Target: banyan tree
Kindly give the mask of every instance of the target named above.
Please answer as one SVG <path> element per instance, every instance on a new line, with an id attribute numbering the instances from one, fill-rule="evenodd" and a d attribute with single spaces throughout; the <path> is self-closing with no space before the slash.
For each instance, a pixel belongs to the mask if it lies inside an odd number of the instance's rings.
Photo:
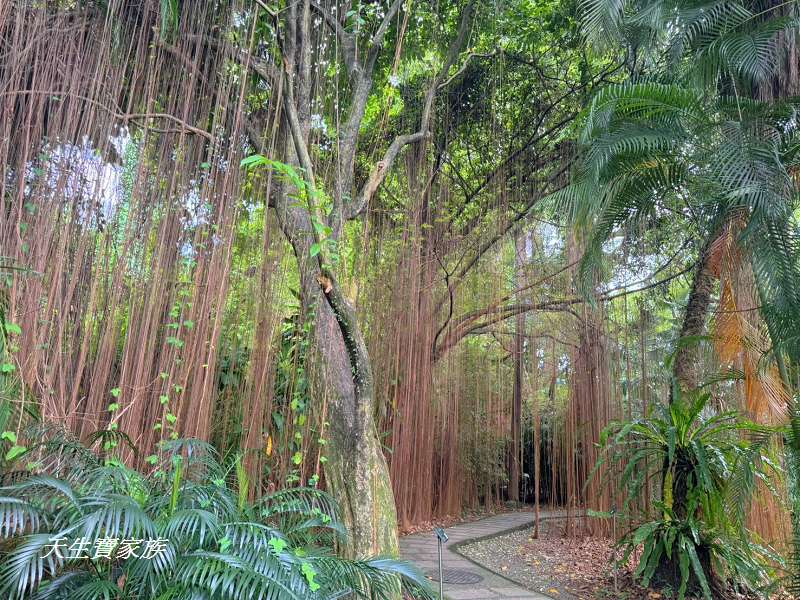
<path id="1" fill-rule="evenodd" d="M 674 466 L 675 439 L 665 441 L 667 460 L 652 458 L 642 440 L 625 438 L 638 425 L 673 427 L 670 418 L 714 419 L 734 412 L 751 427 L 736 440 L 775 467 L 774 479 L 747 470 L 741 494 L 725 499 L 734 523 L 789 556 L 797 502 L 790 466 L 797 445 L 796 418 L 798 293 L 796 43 L 793 3 L 586 2 L 357 0 L 10 0 L 0 3 L 0 425 L 4 478 L 47 472 L 62 460 L 46 456 L 56 439 L 156 477 L 173 447 L 187 438 L 216 449 L 225 478 L 237 480 L 241 506 L 289 488 L 327 489 L 338 502 L 350 538 L 336 547 L 350 557 L 398 553 L 398 531 L 509 503 L 535 506 L 536 537 L 541 505 L 565 509 L 564 536 L 612 536 L 612 514 L 633 530 L 647 518 L 689 519 L 691 476 Z M 679 586 L 680 563 L 661 561 L 652 571 Z M 625 447 L 608 461 L 609 439 Z M 708 476 L 702 493 L 720 492 Z M 632 473 L 637 496 L 625 494 Z"/>

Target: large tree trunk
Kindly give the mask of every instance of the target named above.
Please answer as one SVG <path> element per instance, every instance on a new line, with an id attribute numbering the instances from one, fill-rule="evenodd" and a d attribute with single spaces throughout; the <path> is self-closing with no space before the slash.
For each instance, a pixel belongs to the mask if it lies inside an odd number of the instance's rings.
<path id="1" fill-rule="evenodd" d="M 332 288 L 328 294 L 322 293 L 317 302 L 315 328 L 315 347 L 318 359 L 321 393 L 327 394 L 332 417 L 329 432 L 330 443 L 325 471 L 329 489 L 340 504 L 345 522 L 352 539 L 350 555 L 360 557 L 378 554 L 398 555 L 397 519 L 388 466 L 380 446 L 374 419 L 374 389 L 370 364 L 361 333 L 348 302 Z M 315 280 L 307 285 L 320 287 Z"/>
<path id="2" fill-rule="evenodd" d="M 398 554 L 397 518 L 388 467 L 379 443 L 374 417 L 374 387 L 370 360 L 354 310 L 339 288 L 331 273 L 324 272 L 318 259 L 311 256 L 312 230 L 309 214 L 290 198 L 283 184 L 279 184 L 275 207 L 279 224 L 293 248 L 300 275 L 301 298 L 304 314 L 314 314 L 313 350 L 314 394 L 316 398 L 327 397 L 330 417 L 328 461 L 325 465 L 325 477 L 330 491 L 340 505 L 342 517 L 350 535 L 346 553 L 352 557 Z"/>
<path id="3" fill-rule="evenodd" d="M 336 262 L 322 242 L 339 240 L 345 221 L 360 217 L 403 147 L 426 139 L 436 94 L 466 39 L 475 3 L 470 2 L 461 15 L 458 33 L 450 46 L 443 65 L 426 92 L 420 127 L 416 132 L 395 137 L 358 192 L 354 194 L 354 170 L 359 134 L 372 88 L 375 68 L 386 36 L 400 10 L 403 0 L 392 0 L 361 58 L 358 51 L 358 33 L 346 32 L 336 14 L 322 6 L 305 0 L 287 5 L 284 15 L 285 33 L 280 39 L 284 73 L 281 77 L 283 98 L 279 147 L 296 173 L 302 173 L 305 190 L 293 190 L 295 197 L 304 196 L 305 207 L 291 199 L 284 188 L 274 197 L 274 206 L 282 230 L 293 247 L 300 275 L 302 305 L 307 314 L 313 310 L 317 395 L 325 393 L 330 407 L 329 454 L 325 472 L 330 490 L 338 500 L 352 539 L 348 552 L 353 556 L 398 554 L 396 511 L 388 468 L 379 443 L 374 418 L 374 386 L 369 356 L 352 306 L 339 289 L 333 271 Z M 318 16 L 334 31 L 350 80 L 349 107 L 338 134 L 336 175 L 330 185 L 333 191 L 331 211 L 326 217 L 318 205 L 315 166 L 309 149 L 315 46 L 321 43 L 311 24 Z M 324 241 L 320 229 L 326 225 L 331 229 Z"/>

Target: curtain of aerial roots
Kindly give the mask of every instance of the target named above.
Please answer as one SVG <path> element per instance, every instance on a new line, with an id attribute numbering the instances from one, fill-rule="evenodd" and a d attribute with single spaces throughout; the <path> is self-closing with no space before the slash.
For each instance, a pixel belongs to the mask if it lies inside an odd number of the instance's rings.
<path id="1" fill-rule="evenodd" d="M 714 246 L 711 261 L 720 280 L 720 299 L 712 331 L 715 347 L 720 363 L 741 373 L 743 377 L 736 385 L 734 397 L 729 399 L 720 393 L 720 408 L 740 410 L 755 422 L 775 426 L 785 421 L 790 399 L 776 366 L 763 361 L 771 346 L 765 325 L 758 311 L 758 294 L 753 273 L 736 242 L 736 237 L 743 226 L 742 222 L 732 222 Z M 758 482 L 755 500 L 749 504 L 748 526 L 770 545 L 787 548 L 791 533 L 790 515 L 778 497 L 785 497 L 785 491 L 774 494 L 774 489 L 781 490 L 785 484 L 780 477 L 775 477 L 772 492 L 762 481 Z M 769 449 L 777 465 L 783 452 L 781 441 L 776 438 Z"/>
<path id="2" fill-rule="evenodd" d="M 450 222 L 441 215 L 449 200 L 449 187 L 434 175 L 420 153 L 409 153 L 404 166 L 409 198 L 414 199 L 403 228 L 395 261 L 381 269 L 372 293 L 372 330 L 370 350 L 375 362 L 376 386 L 382 402 L 382 426 L 386 434 L 386 444 L 391 447 L 390 466 L 401 527 L 439 517 L 459 514 L 462 507 L 492 504 L 500 499 L 505 474 L 502 444 L 508 434 L 509 380 L 496 356 L 463 342 L 453 350 L 435 360 L 433 350 L 437 335 L 450 312 L 450 300 L 440 258 L 455 250 L 447 232 Z M 504 283 L 490 272 L 473 275 L 454 295 L 453 315 L 493 302 Z M 386 237 L 379 231 L 371 233 L 375 245 Z M 491 265 L 500 266 L 498 256 L 487 260 Z"/>
<path id="3" fill-rule="evenodd" d="M 311 433 L 322 439 L 327 416 L 325 398 L 316 398 L 307 415 L 296 414 L 305 399 L 310 360 L 299 351 L 304 316 L 290 306 L 291 259 L 263 201 L 272 182 L 263 174 L 245 186 L 238 166 L 245 150 L 244 77 L 203 35 L 215 27 L 248 36 L 248 22 L 217 22 L 221 15 L 246 14 L 237 6 L 218 10 L 214 3 L 183 3 L 179 20 L 165 27 L 157 0 L 134 3 L 116 0 L 108 6 L 60 12 L 19 2 L 0 2 L 0 257 L 30 271 L 14 273 L 9 290 L 9 318 L 24 330 L 15 359 L 25 393 L 16 402 L 38 402 L 43 420 L 59 423 L 83 438 L 112 425 L 129 435 L 145 457 L 163 439 L 180 436 L 214 440 L 223 448 L 241 447 L 257 488 L 319 476 L 323 450 L 311 446 Z M 352 278 L 373 356 L 383 444 L 393 449 L 389 457 L 401 522 L 407 524 L 458 513 L 463 506 L 489 505 L 506 498 L 513 397 L 513 318 L 476 332 L 436 359 L 433 350 L 437 333 L 451 311 L 443 270 L 509 229 L 510 201 L 520 204 L 525 161 L 517 161 L 485 191 L 481 217 L 493 224 L 469 239 L 460 239 L 445 217 L 450 190 L 423 148 L 405 153 L 405 167 L 387 183 L 407 199 L 401 226 L 377 207 L 370 209 L 362 265 L 369 276 L 365 285 Z M 534 314 L 517 322 L 528 330 L 523 418 L 534 423 L 522 466 L 549 503 L 606 508 L 610 499 L 594 484 L 582 491 L 600 429 L 611 415 L 602 317 L 585 312 L 578 334 L 565 318 Z M 509 285 L 508 258 L 500 242 L 484 255 L 463 281 L 456 280 L 452 316 L 492 305 Z M 555 391 L 564 381 L 563 365 L 570 352 L 574 375 L 566 406 Z M 264 123 L 272 122 L 276 94 L 266 93 Z M 572 342 L 547 344 L 555 326 Z M 271 154 L 272 131 L 266 130 L 260 150 Z M 332 103 L 321 75 L 318 94 Z M 548 293 L 569 293 L 566 285 L 549 287 Z"/>
<path id="4" fill-rule="evenodd" d="M 450 411 L 443 416 L 440 447 L 442 478 L 441 500 L 442 514 L 460 497 L 462 506 L 472 508 L 491 507 L 509 498 L 508 491 L 514 393 L 514 372 L 513 337 L 514 319 L 510 318 L 481 328 L 463 339 L 438 361 L 435 374 L 437 401 L 450 403 Z M 469 276 L 454 292 L 452 312 L 453 317 L 495 305 L 514 282 L 508 272 L 509 254 L 502 249 L 505 243 L 514 244 L 513 236 L 504 235 L 502 243 L 496 245 L 495 250 L 484 254 Z M 503 169 L 488 189 L 484 207 L 484 218 L 491 224 L 475 239 L 464 239 L 464 247 L 453 253 L 462 261 L 478 248 L 484 248 L 487 241 L 507 232 L 514 213 L 509 204 L 511 199 L 520 200 L 512 191 L 515 171 L 528 167 L 515 160 Z M 445 286 L 439 293 L 444 302 L 440 302 L 439 323 L 444 323 L 451 310 L 449 297 Z M 447 444 L 452 444 L 458 450 L 458 463 L 452 461 Z M 502 139 L 502 132 L 495 132 L 496 140 Z M 440 267 L 438 274 L 440 281 L 444 274 Z M 447 419 L 454 424 L 446 428 Z M 444 329 L 442 338 L 450 331 Z"/>
<path id="5" fill-rule="evenodd" d="M 602 429 L 614 418 L 619 418 L 612 411 L 609 359 L 609 341 L 604 330 L 604 320 L 599 311 L 584 308 L 578 326 L 578 346 L 571 351 L 571 379 L 569 402 L 566 416 L 564 433 L 567 468 L 567 509 L 570 516 L 579 513 L 584 507 L 607 512 L 613 505 L 612 492 L 608 478 L 602 473 L 590 478 L 598 457 L 597 445 Z M 586 532 L 596 534 L 609 533 L 607 523 L 592 518 L 583 522 Z M 569 519 L 570 533 L 578 533 L 575 520 Z"/>
<path id="6" fill-rule="evenodd" d="M 406 195 L 413 200 L 401 231 L 393 234 L 400 242 L 395 262 L 386 266 L 373 291 L 373 317 L 379 329 L 371 340 L 371 353 L 375 359 L 376 387 L 383 408 L 382 423 L 387 435 L 386 443 L 391 447 L 390 468 L 401 526 L 430 520 L 436 514 L 454 514 L 460 511 L 461 497 L 455 490 L 460 470 L 457 433 L 459 423 L 453 396 L 447 387 L 434 391 L 433 343 L 437 324 L 434 306 L 441 289 L 434 284 L 440 276 L 435 256 L 437 241 L 435 203 L 431 201 L 431 181 L 423 152 L 407 152 L 405 164 Z M 388 236 L 372 233 L 377 243 Z"/>
<path id="7" fill-rule="evenodd" d="M 425 205 L 418 205 L 412 210 L 403 236 L 404 248 L 399 259 L 395 282 L 395 295 L 389 322 L 395 330 L 388 339 L 394 364 L 383 370 L 383 376 L 393 379 L 384 383 L 392 404 L 396 409 L 390 420 L 392 454 L 390 466 L 395 488 L 400 521 L 405 524 L 430 519 L 434 506 L 434 483 L 433 479 L 435 431 L 442 415 L 435 412 L 432 373 L 432 346 L 435 323 L 430 312 L 433 293 L 432 283 L 436 267 L 430 252 L 430 231 L 421 227 L 430 219 L 429 210 Z M 410 183 L 419 179 L 412 173 L 409 177 Z M 410 198 L 420 198 L 411 193 Z M 412 164 L 411 169 L 416 170 L 416 165 Z"/>
<path id="8" fill-rule="evenodd" d="M 10 290 L 10 318 L 24 330 L 16 357 L 20 376 L 30 397 L 39 398 L 42 419 L 59 421 L 81 437 L 115 422 L 142 450 L 173 434 L 208 439 L 212 433 L 226 304 L 231 287 L 236 223 L 240 216 L 241 109 L 236 79 L 222 76 L 220 58 L 196 42 L 216 17 L 213 3 L 186 3 L 175 32 L 161 38 L 158 1 L 118 2 L 103 11 L 99 8 L 58 12 L 13 2 L 0 3 L 0 255 L 32 272 L 15 274 Z M 249 257 L 257 267 L 247 286 L 259 303 L 254 368 L 246 383 L 255 405 L 245 406 L 245 414 L 262 413 L 270 395 L 269 340 L 275 325 L 269 312 L 271 288 L 268 226 L 261 247 Z"/>
<path id="9" fill-rule="evenodd" d="M 520 416 L 523 430 L 521 466 L 523 488 L 521 498 L 535 503 L 537 511 L 543 497 L 550 505 L 565 507 L 567 518 L 563 523 L 564 536 L 611 534 L 611 523 L 585 518 L 587 508 L 602 511 L 610 510 L 617 499 L 616 477 L 603 467 L 591 477 L 598 458 L 598 444 L 602 430 L 610 421 L 620 418 L 617 382 L 620 373 L 613 373 L 610 355 L 619 345 L 609 331 L 609 318 L 602 303 L 597 309 L 581 304 L 570 310 L 551 313 L 535 312 L 516 320 L 513 330 L 515 341 L 520 333 L 526 342 L 520 347 L 514 348 L 509 337 L 509 356 L 520 351 L 523 368 L 522 396 L 528 399 L 523 405 Z M 573 239 L 569 239 L 565 254 L 569 267 L 554 277 L 547 277 L 545 286 L 531 285 L 544 277 L 540 264 L 549 265 L 544 247 L 536 257 L 536 223 L 524 225 L 518 237 L 517 260 L 529 263 L 516 266 L 515 282 L 517 302 L 534 304 L 546 297 L 569 297 L 575 294 L 573 280 L 575 265 L 580 256 L 580 245 Z M 508 407 L 509 422 L 512 422 L 513 406 Z M 558 267 L 548 266 L 545 271 L 558 272 Z M 559 394 L 559 387 L 567 386 L 565 393 Z M 510 322 L 504 330 L 512 331 Z"/>

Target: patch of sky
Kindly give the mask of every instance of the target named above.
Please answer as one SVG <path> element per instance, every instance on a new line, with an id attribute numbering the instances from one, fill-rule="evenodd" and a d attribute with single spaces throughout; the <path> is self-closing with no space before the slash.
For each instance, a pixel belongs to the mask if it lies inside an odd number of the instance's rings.
<path id="1" fill-rule="evenodd" d="M 563 251 L 564 245 L 563 232 L 557 227 L 549 223 L 541 223 L 537 228 L 541 236 L 543 251 L 546 257 L 552 257 L 557 255 Z"/>
<path id="2" fill-rule="evenodd" d="M 99 221 L 108 223 L 116 220 L 116 245 L 121 247 L 132 200 L 141 168 L 141 143 L 126 127 L 109 137 L 109 142 L 120 159 L 118 164 L 105 158 L 87 136 L 78 143 L 51 140 L 43 147 L 38 158 L 26 165 L 26 195 L 34 205 L 38 196 L 60 197 L 67 204 L 75 206 L 80 220 L 89 228 Z M 185 190 L 177 199 L 182 211 L 181 221 L 185 232 L 189 233 L 196 228 L 210 224 L 213 219 L 213 208 L 203 192 L 212 170 L 223 173 L 229 168 L 228 161 L 221 159 L 214 162 L 200 164 L 200 174 L 189 181 Z M 190 240 L 179 240 L 180 254 L 185 258 L 193 258 L 196 253 Z M 256 209 L 248 206 L 251 213 Z M 216 245 L 219 240 L 211 240 Z"/>
<path id="3" fill-rule="evenodd" d="M 332 141 L 329 127 L 323 115 L 315 112 L 311 116 L 311 120 L 310 124 L 312 131 L 319 132 L 320 136 L 318 143 L 319 149 L 323 151 L 330 151 L 332 148 Z"/>
<path id="4" fill-rule="evenodd" d="M 27 165 L 26 172 L 26 194 L 30 199 L 43 188 L 48 194 L 60 196 L 65 202 L 77 205 L 80 218 L 88 223 L 99 217 L 107 221 L 113 218 L 119 199 L 124 194 L 123 167 L 106 161 L 86 135 L 79 143 L 51 141 L 44 146 L 38 158 Z M 110 138 L 111 143 L 117 152 L 125 148 L 127 132 Z"/>

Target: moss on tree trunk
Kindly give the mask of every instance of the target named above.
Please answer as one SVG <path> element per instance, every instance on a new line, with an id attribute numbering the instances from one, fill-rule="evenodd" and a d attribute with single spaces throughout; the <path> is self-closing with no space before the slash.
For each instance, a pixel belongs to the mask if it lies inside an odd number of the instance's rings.
<path id="1" fill-rule="evenodd" d="M 324 287 L 318 298 L 315 327 L 315 342 L 318 364 L 318 380 L 315 386 L 320 394 L 326 394 L 331 408 L 328 460 L 325 466 L 326 479 L 330 490 L 339 503 L 350 535 L 346 553 L 354 558 L 374 555 L 397 556 L 399 551 L 396 509 L 388 466 L 380 445 L 374 418 L 374 399 L 371 366 L 364 342 L 352 308 L 336 287 Z"/>

